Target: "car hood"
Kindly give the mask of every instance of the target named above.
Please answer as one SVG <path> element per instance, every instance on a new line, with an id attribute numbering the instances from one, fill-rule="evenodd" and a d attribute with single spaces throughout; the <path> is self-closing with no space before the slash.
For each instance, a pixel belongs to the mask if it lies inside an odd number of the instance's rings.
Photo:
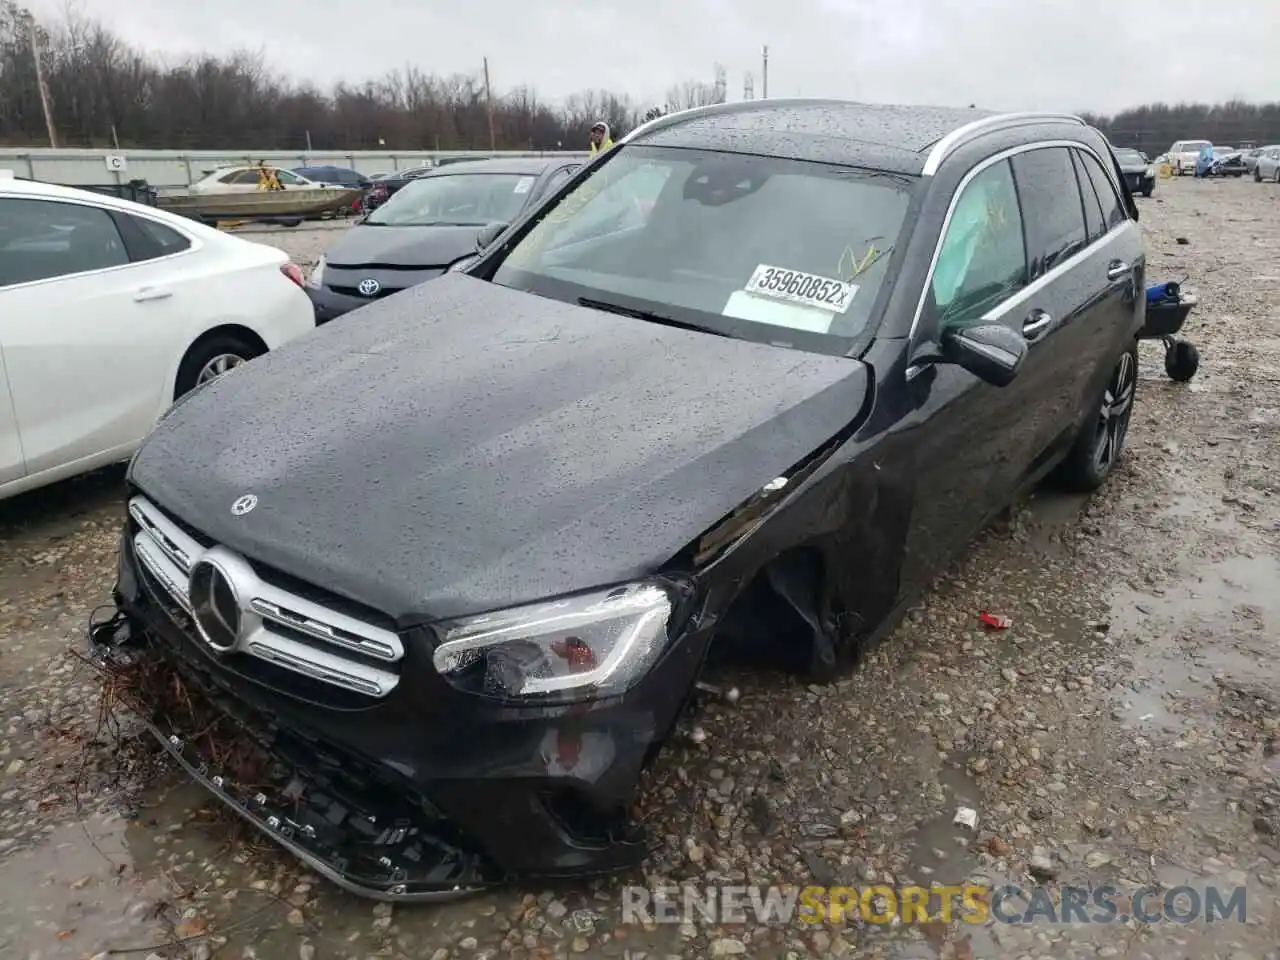
<path id="1" fill-rule="evenodd" d="M 481 226 L 374 226 L 359 224 L 346 231 L 325 253 L 326 263 L 334 267 L 377 266 L 434 267 L 448 265 L 459 258 L 475 251 L 475 241 Z"/>
<path id="2" fill-rule="evenodd" d="M 172 408 L 134 458 L 129 476 L 137 488 L 199 531 L 265 565 L 393 615 L 401 624 L 483 611 L 631 579 L 653 572 L 769 481 L 811 455 L 858 416 L 868 393 L 869 371 L 861 362 L 724 338 L 609 314 L 505 288 L 458 273 L 365 307 L 362 324 L 329 324 L 212 382 Z M 251 514 L 232 516 L 231 502 L 250 492 L 260 499 Z"/>

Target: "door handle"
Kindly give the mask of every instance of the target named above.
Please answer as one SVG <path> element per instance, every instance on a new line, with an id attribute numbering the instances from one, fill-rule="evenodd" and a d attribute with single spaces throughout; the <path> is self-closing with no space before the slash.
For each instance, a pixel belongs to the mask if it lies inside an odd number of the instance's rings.
<path id="1" fill-rule="evenodd" d="M 142 287 L 134 295 L 135 302 L 142 302 L 165 299 L 172 296 L 172 291 L 167 289 L 151 287 Z"/>
<path id="2" fill-rule="evenodd" d="M 1121 279 L 1130 274 L 1132 268 L 1129 263 L 1119 260 L 1114 260 L 1109 263 L 1106 275 L 1108 280 L 1113 282 Z"/>
<path id="3" fill-rule="evenodd" d="M 1048 328 L 1052 321 L 1052 317 L 1047 312 L 1037 309 L 1027 316 L 1023 324 L 1022 331 L 1024 338 L 1031 340 L 1037 338 Z"/>

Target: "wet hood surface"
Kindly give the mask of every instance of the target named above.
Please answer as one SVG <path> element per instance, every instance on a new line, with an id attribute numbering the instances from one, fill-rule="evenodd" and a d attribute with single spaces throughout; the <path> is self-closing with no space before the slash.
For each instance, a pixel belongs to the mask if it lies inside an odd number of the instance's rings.
<path id="1" fill-rule="evenodd" d="M 621 581 L 653 571 L 771 479 L 812 453 L 858 415 L 868 386 L 868 370 L 856 361 L 717 337 L 595 311 L 453 274 L 366 307 L 360 324 L 331 324 L 232 372 L 175 407 L 146 442 L 131 466 L 132 482 L 164 508 L 212 538 L 254 559 L 407 621 L 471 613 Z M 252 513 L 233 517 L 232 502 L 249 492 L 260 498 Z"/>
<path id="2" fill-rule="evenodd" d="M 358 224 L 343 234 L 325 253 L 326 263 L 334 267 L 387 265 L 432 267 L 446 265 L 461 257 L 475 252 L 475 240 L 482 226 L 373 226 Z"/>

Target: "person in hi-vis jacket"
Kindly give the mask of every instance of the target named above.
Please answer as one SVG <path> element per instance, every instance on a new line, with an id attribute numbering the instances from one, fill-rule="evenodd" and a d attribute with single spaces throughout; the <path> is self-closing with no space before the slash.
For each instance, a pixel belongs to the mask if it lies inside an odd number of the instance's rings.
<path id="1" fill-rule="evenodd" d="M 598 153 L 609 150 L 614 144 L 611 138 L 609 125 L 603 121 L 598 121 L 591 127 L 589 154 L 594 157 Z"/>

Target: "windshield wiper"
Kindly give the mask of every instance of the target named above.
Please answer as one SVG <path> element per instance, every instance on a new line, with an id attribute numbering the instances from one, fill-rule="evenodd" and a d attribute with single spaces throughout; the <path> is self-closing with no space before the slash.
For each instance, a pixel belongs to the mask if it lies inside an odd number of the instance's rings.
<path id="1" fill-rule="evenodd" d="M 577 301 L 579 305 L 615 314 L 687 330 L 715 335 L 733 339 L 732 335 L 722 330 L 693 322 L 681 320 L 654 312 L 633 308 L 581 296 Z"/>

